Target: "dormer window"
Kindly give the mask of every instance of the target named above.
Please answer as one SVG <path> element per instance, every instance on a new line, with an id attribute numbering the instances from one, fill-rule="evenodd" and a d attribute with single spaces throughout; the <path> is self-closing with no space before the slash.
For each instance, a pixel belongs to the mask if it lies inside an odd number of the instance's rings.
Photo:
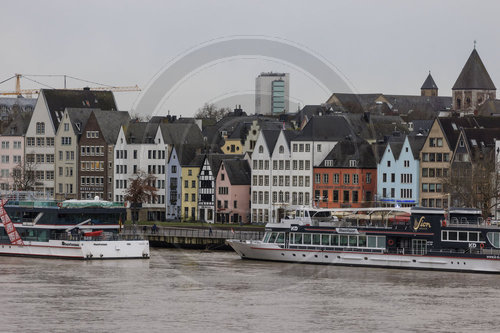
<path id="1" fill-rule="evenodd" d="M 349 160 L 349 167 L 357 167 L 358 163 L 358 161 L 356 160 Z M 388 164 L 389 167 L 390 165 L 390 161 L 388 161 L 389 166 Z"/>
<path id="2" fill-rule="evenodd" d="M 464 141 L 461 139 L 459 143 L 460 148 L 461 147 L 464 147 Z"/>
<path id="3" fill-rule="evenodd" d="M 325 160 L 325 167 L 332 167 L 333 165 L 333 160 Z"/>

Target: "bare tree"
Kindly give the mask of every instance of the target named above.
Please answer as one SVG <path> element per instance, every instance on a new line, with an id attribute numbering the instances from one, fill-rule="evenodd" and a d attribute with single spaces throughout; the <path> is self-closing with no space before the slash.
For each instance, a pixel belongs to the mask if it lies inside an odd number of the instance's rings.
<path id="1" fill-rule="evenodd" d="M 204 103 L 203 107 L 199 108 L 196 114 L 195 113 L 195 118 L 212 118 L 216 119 L 216 122 L 220 120 L 231 112 L 231 109 L 226 107 L 224 108 L 218 108 L 215 104 Z"/>
<path id="2" fill-rule="evenodd" d="M 35 162 L 27 160 L 23 160 L 25 161 L 20 162 L 17 166 L 12 169 L 11 175 L 13 182 L 12 189 L 19 191 L 33 191 L 37 185 L 38 187 L 43 184 L 36 179 L 36 174 L 37 166 Z"/>
<path id="3" fill-rule="evenodd" d="M 129 187 L 126 190 L 124 199 L 130 202 L 131 206 L 132 216 L 132 221 L 135 225 L 137 214 L 139 210 L 141 204 L 147 202 L 148 199 L 153 200 L 157 197 L 157 189 L 155 186 L 156 178 L 153 174 L 148 174 L 142 171 L 140 171 L 133 176 L 133 177 L 129 179 L 130 183 Z"/>
<path id="4" fill-rule="evenodd" d="M 498 165 L 495 160 L 494 149 L 486 153 L 481 152 L 475 155 L 472 162 L 456 162 L 452 164 L 451 171 L 448 176 L 441 179 L 444 187 L 444 191 L 450 193 L 451 199 L 453 205 L 476 208 L 481 210 L 484 218 L 490 216 L 491 210 L 500 204 L 500 177 Z"/>

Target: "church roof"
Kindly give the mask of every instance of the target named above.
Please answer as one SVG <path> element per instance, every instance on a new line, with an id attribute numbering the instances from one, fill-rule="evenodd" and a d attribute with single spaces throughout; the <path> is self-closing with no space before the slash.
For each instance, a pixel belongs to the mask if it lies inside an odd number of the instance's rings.
<path id="1" fill-rule="evenodd" d="M 430 71 L 429 73 L 421 88 L 422 89 L 438 89 L 438 88 L 432 77 Z"/>
<path id="2" fill-rule="evenodd" d="M 474 49 L 468 59 L 460 74 L 455 83 L 452 89 L 454 90 L 467 89 L 476 89 L 493 90 L 497 90 L 487 71 L 476 49 Z"/>

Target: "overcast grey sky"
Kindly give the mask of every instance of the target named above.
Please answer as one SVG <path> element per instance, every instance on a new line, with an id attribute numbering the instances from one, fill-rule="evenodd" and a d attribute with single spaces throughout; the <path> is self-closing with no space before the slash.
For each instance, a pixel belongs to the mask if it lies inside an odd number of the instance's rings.
<path id="1" fill-rule="evenodd" d="M 296 1 L 292 0 L 274 1 L 103 1 L 19 1 L 2 1 L 0 13 L 2 49 L 0 53 L 0 81 L 16 73 L 33 74 L 66 74 L 106 84 L 123 86 L 137 84 L 143 88 L 171 60 L 188 49 L 213 39 L 235 35 L 260 35 L 286 39 L 305 46 L 315 54 L 323 57 L 340 69 L 360 93 L 379 92 L 395 94 L 419 94 L 419 89 L 430 69 L 440 91 L 440 95 L 451 95 L 451 88 L 473 47 L 473 41 L 477 39 L 477 49 L 496 85 L 500 85 L 500 21 L 498 17 L 500 2 L 496 1 Z M 244 58 L 221 62 L 197 72 L 184 81 L 165 101 L 163 110 L 189 117 L 206 101 L 214 101 L 227 94 L 247 93 L 255 88 L 255 77 L 262 71 L 287 71 L 291 73 L 291 97 L 302 104 L 318 104 L 326 100 L 328 93 L 315 84 L 307 76 L 279 60 Z M 120 109 L 129 110 L 139 93 L 122 93 L 116 95 Z M 0 85 L 0 90 L 13 90 L 14 82 Z M 42 80 L 53 85 L 62 88 L 62 80 Z M 23 82 L 26 88 L 33 86 Z"/>

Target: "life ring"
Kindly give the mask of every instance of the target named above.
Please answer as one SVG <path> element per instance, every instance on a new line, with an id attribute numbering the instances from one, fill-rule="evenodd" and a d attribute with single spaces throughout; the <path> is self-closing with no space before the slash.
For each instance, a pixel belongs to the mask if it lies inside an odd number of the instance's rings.
<path id="1" fill-rule="evenodd" d="M 394 240 L 393 239 L 389 239 L 388 241 L 388 245 L 391 246 L 395 245 L 394 244 Z"/>
<path id="2" fill-rule="evenodd" d="M 443 220 L 441 221 L 442 227 L 446 227 L 447 223 L 446 224 L 446 220 Z"/>
<path id="3" fill-rule="evenodd" d="M 482 250 L 485 246 L 485 244 L 483 243 L 482 244 L 481 242 L 480 247 Z"/>
<path id="4" fill-rule="evenodd" d="M 57 205 L 59 208 L 62 208 L 63 204 L 62 202 L 58 202 Z"/>

